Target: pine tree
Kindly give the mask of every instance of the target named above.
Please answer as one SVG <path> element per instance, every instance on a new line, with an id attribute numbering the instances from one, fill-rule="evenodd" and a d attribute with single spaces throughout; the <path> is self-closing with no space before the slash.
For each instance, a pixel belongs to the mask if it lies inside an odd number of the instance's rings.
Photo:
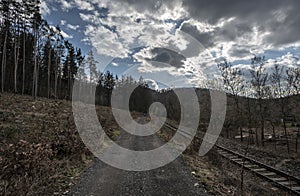
<path id="1" fill-rule="evenodd" d="M 67 82 L 67 98 L 70 98 L 72 94 L 72 88 L 75 77 L 77 73 L 78 69 L 76 62 L 76 57 L 75 50 L 71 43 L 67 41 L 65 41 L 65 46 L 67 50 L 67 54 L 64 65 L 63 70 L 63 78 L 65 82 L 66 84 Z"/>
<path id="2" fill-rule="evenodd" d="M 64 39 L 61 33 L 61 31 L 59 27 L 56 27 L 55 40 L 55 60 L 54 77 L 55 77 L 54 88 L 54 95 L 56 99 L 58 96 L 57 92 L 58 90 L 58 83 L 60 79 L 61 81 L 61 73 L 60 75 L 61 69 L 61 60 L 63 57 L 64 50 L 65 48 L 64 43 Z"/>
<path id="3" fill-rule="evenodd" d="M 86 60 L 89 71 L 89 81 L 92 83 L 96 83 L 98 78 L 96 77 L 98 76 L 97 65 L 98 62 L 94 59 L 94 55 L 92 50 L 87 54 L 87 58 Z"/>
<path id="4" fill-rule="evenodd" d="M 3 29 L 2 31 L 4 35 L 4 39 L 2 51 L 2 55 L 1 72 L 2 79 L 1 82 L 1 92 L 4 92 L 5 88 L 6 69 L 7 55 L 7 53 L 8 37 L 11 20 L 10 15 L 10 7 L 11 1 L 9 0 L 3 0 L 1 3 L 1 12 L 3 19 L 4 23 L 2 29 Z"/>
<path id="5" fill-rule="evenodd" d="M 18 1 L 12 1 L 12 9 L 13 25 L 14 33 L 13 31 L 14 37 L 14 92 L 17 93 L 17 77 L 19 60 L 19 56 L 20 40 L 20 34 L 21 24 L 20 20 L 21 10 L 21 3 Z"/>
<path id="6" fill-rule="evenodd" d="M 40 12 L 40 4 L 39 0 L 37 0 L 33 1 L 34 5 L 33 3 L 34 8 L 33 17 L 31 20 L 32 25 L 33 29 L 34 43 L 33 41 L 34 47 L 34 62 L 33 79 L 32 92 L 32 96 L 37 97 L 38 91 L 38 79 L 39 71 L 38 64 L 39 58 L 38 60 L 39 50 L 39 37 L 40 29 L 42 22 L 42 20 Z"/>
<path id="7" fill-rule="evenodd" d="M 112 91 L 114 88 L 116 83 L 114 77 L 112 73 L 109 72 L 111 71 L 107 71 L 104 76 L 104 88 L 107 89 L 107 105 L 110 106 L 111 104 L 111 97 Z"/>
<path id="8" fill-rule="evenodd" d="M 84 60 L 84 56 L 82 56 L 82 54 L 81 49 L 77 49 L 76 52 L 76 59 L 78 66 L 78 72 L 76 80 L 77 79 L 79 83 L 79 94 L 81 94 L 81 92 L 82 84 L 86 82 L 87 80 L 87 76 L 85 72 L 86 68 L 86 64 Z"/>

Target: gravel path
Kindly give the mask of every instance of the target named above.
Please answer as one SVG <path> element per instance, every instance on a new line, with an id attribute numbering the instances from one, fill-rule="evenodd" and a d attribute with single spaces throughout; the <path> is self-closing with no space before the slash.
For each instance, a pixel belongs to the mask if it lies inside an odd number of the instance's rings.
<path id="1" fill-rule="evenodd" d="M 197 180 L 192 175 L 190 170 L 181 156 L 179 158 L 164 167 L 153 170 L 144 172 L 130 172 L 117 169 L 110 166 L 98 160 L 96 160 L 91 168 L 83 174 L 78 184 L 74 186 L 69 195 L 76 195 L 95 196 L 99 195 L 103 196 L 110 195 L 186 195 L 208 195 L 207 191 L 202 187 L 197 185 Z M 134 136 L 124 133 L 122 133 L 117 143 L 122 146 L 128 149 L 143 151 L 157 148 L 163 144 L 161 140 L 157 136 L 141 137 Z"/>

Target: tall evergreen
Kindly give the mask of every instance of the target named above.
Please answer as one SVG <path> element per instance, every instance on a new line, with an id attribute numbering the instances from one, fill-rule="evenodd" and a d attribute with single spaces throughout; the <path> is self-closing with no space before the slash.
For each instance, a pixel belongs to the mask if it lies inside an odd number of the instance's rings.
<path id="1" fill-rule="evenodd" d="M 50 98 L 64 98 L 71 99 L 73 85 L 75 80 L 85 84 L 92 84 L 97 87 L 97 97 L 101 100 L 99 103 L 105 104 L 109 103 L 108 99 L 117 82 L 122 82 L 110 72 L 102 73 L 97 69 L 97 62 L 92 51 L 89 52 L 86 58 L 82 53 L 81 49 L 75 48 L 71 42 L 65 39 L 59 26 L 55 27 L 49 25 L 47 21 L 43 19 L 40 10 L 41 5 L 40 0 L 2 0 L 0 4 L 0 80 L 1 92 L 10 92 L 26 94 L 30 94 L 35 97 L 40 96 L 44 96 Z M 133 83 L 133 77 L 127 77 L 125 82 Z"/>

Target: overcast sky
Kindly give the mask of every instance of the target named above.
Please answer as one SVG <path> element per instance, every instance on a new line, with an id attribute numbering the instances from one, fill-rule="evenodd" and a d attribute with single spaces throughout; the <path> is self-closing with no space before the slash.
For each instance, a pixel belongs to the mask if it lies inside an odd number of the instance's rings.
<path id="1" fill-rule="evenodd" d="M 70 39 L 76 46 L 81 47 L 85 53 L 92 48 L 97 55 L 100 70 L 108 69 L 117 74 L 130 74 L 136 77 L 142 75 L 146 78 L 171 86 L 178 86 L 197 85 L 200 81 L 219 75 L 215 64 L 225 58 L 244 69 L 249 68 L 250 59 L 255 54 L 265 55 L 269 61 L 268 66 L 271 68 L 275 61 L 286 66 L 300 66 L 300 0 L 253 0 L 249 1 L 233 0 L 166 0 L 162 1 L 152 0 L 68 0 L 42 0 L 42 15 L 54 25 L 59 24 L 63 30 L 66 38 Z"/>

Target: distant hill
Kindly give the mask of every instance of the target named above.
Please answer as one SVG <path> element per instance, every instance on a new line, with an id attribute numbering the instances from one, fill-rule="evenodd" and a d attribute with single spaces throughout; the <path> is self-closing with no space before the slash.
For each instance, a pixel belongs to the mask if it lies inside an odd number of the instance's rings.
<path id="1" fill-rule="evenodd" d="M 179 100 L 173 90 L 168 90 L 160 92 L 145 88 L 134 91 L 130 101 L 131 110 L 134 110 L 142 112 L 147 111 L 152 102 L 160 102 L 165 105 L 168 113 L 168 118 L 179 121 L 181 112 Z M 251 128 L 259 127 L 260 122 L 259 109 L 259 104 L 257 99 L 242 97 L 238 97 L 238 101 L 241 112 L 241 114 L 237 115 L 236 103 L 233 95 L 227 94 L 227 110 L 225 123 L 224 127 L 229 126 L 233 129 L 236 128 L 237 121 L 241 121 L 243 127 L 249 127 L 249 112 L 248 108 L 250 108 L 251 116 Z M 280 99 L 262 99 L 264 119 L 267 126 L 270 121 L 276 125 L 280 125 L 281 121 L 284 117 L 284 116 L 281 110 L 281 104 L 284 103 L 285 114 L 285 118 L 289 118 L 288 121 L 294 120 L 293 124 L 297 125 L 300 120 L 300 95 L 294 95 L 296 96 L 287 97 L 282 100 Z M 195 89 L 198 96 L 200 107 L 200 124 L 207 125 L 209 122 L 211 114 L 211 102 L 210 91 L 207 89 Z"/>

